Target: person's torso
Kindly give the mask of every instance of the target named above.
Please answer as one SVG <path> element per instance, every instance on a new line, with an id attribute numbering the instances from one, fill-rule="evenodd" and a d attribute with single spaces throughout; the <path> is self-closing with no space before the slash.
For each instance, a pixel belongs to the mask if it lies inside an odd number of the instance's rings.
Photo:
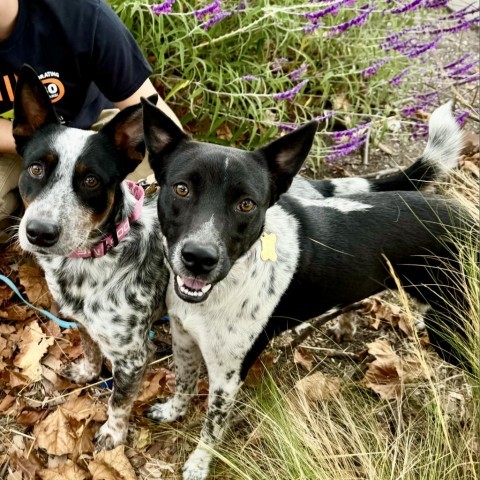
<path id="1" fill-rule="evenodd" d="M 19 12 L 14 30 L 8 39 L 0 43 L 0 117 L 11 118 L 13 114 L 13 101 L 17 74 L 23 64 L 28 64 L 33 67 L 44 84 L 58 114 L 66 124 L 80 128 L 88 128 L 95 120 L 102 109 L 111 107 L 112 103 L 108 101 L 93 82 L 91 73 L 92 67 L 91 62 L 95 28 L 98 16 L 99 0 L 86 0 L 69 2 L 56 0 L 19 0 Z"/>

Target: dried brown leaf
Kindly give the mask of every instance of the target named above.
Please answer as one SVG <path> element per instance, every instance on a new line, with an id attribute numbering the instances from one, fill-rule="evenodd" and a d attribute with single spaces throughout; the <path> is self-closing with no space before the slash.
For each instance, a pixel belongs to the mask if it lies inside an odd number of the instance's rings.
<path id="1" fill-rule="evenodd" d="M 13 364 L 22 370 L 22 374 L 34 381 L 40 380 L 42 372 L 40 360 L 47 351 L 48 347 L 54 343 L 54 339 L 45 335 L 41 329 L 37 321 L 33 321 L 25 328 L 22 334 L 19 346 L 20 352 L 15 358 Z"/>
<path id="2" fill-rule="evenodd" d="M 340 390 L 340 379 L 336 377 L 329 377 L 320 372 L 316 372 L 305 377 L 296 382 L 295 388 L 310 401 L 318 401 L 327 400 L 337 395 Z"/>
<path id="3" fill-rule="evenodd" d="M 121 445 L 114 449 L 109 451 L 101 450 L 88 465 L 89 470 L 92 475 L 92 480 L 137 480 L 134 470 L 124 452 L 124 445 Z"/>
<path id="4" fill-rule="evenodd" d="M 24 287 L 26 295 L 31 303 L 38 307 L 46 308 L 50 308 L 52 302 L 52 298 L 50 293 L 42 271 L 39 266 L 24 264 L 20 266 L 18 273 L 18 277 L 21 284 Z"/>
<path id="5" fill-rule="evenodd" d="M 313 367 L 314 357 L 311 352 L 304 348 L 299 347 L 294 350 L 294 362 L 302 367 L 307 371 L 311 371 Z"/>
<path id="6" fill-rule="evenodd" d="M 90 477 L 89 473 L 84 470 L 70 460 L 67 460 L 65 463 L 56 468 L 52 468 L 44 469 L 38 472 L 39 477 L 43 480 L 85 480 Z"/>
<path id="7" fill-rule="evenodd" d="M 143 382 L 142 387 L 140 394 L 137 399 L 138 403 L 139 402 L 145 403 L 162 396 L 168 395 L 171 393 L 167 385 L 168 377 L 173 375 L 174 379 L 174 374 L 165 368 L 161 368 L 154 372 L 147 374 Z"/>
<path id="8" fill-rule="evenodd" d="M 76 444 L 76 438 L 67 417 L 60 407 L 58 408 L 48 416 L 34 428 L 34 433 L 37 439 L 37 446 L 44 449 L 50 454 L 57 455 L 71 454 Z"/>
<path id="9" fill-rule="evenodd" d="M 405 383 L 414 381 L 429 375 L 429 372 L 424 369 L 422 364 L 415 357 L 408 357 L 402 358 L 397 355 L 390 344 L 385 340 L 377 340 L 367 345 L 369 353 L 377 358 L 370 363 L 364 378 L 364 384 L 379 394 L 382 399 L 397 399 L 401 397 Z"/>
<path id="10" fill-rule="evenodd" d="M 36 410 L 24 409 L 18 416 L 16 419 L 16 422 L 22 425 L 28 426 L 32 426 L 38 424 L 46 416 L 47 412 L 44 410 Z"/>
<path id="11" fill-rule="evenodd" d="M 92 419 L 98 422 L 104 422 L 107 418 L 106 405 L 94 400 L 87 395 L 72 398 L 62 405 L 61 408 L 67 417 L 72 418 L 78 421 L 84 421 L 88 419 Z"/>
<path id="12" fill-rule="evenodd" d="M 33 311 L 26 305 L 22 305 L 12 304 L 5 307 L 4 309 L 0 310 L 0 318 L 17 321 L 25 321 L 34 315 Z"/>
<path id="13" fill-rule="evenodd" d="M 256 359 L 256 360 L 248 372 L 245 381 L 245 385 L 250 387 L 258 385 L 263 379 L 266 371 L 270 370 L 273 364 L 273 355 L 268 352 L 263 352 L 260 357 Z"/>

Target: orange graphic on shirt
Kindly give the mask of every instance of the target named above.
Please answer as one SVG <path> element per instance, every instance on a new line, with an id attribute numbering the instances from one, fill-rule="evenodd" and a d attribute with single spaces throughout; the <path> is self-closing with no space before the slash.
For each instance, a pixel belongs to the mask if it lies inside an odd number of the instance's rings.
<path id="1" fill-rule="evenodd" d="M 46 78 L 42 80 L 43 85 L 44 85 L 52 103 L 55 103 L 62 99 L 65 93 L 65 88 L 63 84 L 59 79 L 55 78 Z"/>
<path id="2" fill-rule="evenodd" d="M 58 78 L 52 77 L 48 77 L 41 80 L 53 104 L 59 101 L 64 97 L 65 93 L 65 88 L 62 82 Z M 16 83 L 18 79 L 17 75 L 13 75 L 12 78 L 7 75 L 3 75 L 3 86 L 0 82 L 0 102 L 5 101 L 9 101 L 13 103 L 14 99 L 14 92 Z M 2 96 L 2 89 L 4 93 Z"/>

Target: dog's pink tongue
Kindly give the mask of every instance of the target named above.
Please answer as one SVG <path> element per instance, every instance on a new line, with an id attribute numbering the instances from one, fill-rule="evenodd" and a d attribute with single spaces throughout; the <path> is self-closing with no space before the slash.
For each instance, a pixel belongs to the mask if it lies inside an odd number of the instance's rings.
<path id="1" fill-rule="evenodd" d="M 192 290 L 200 290 L 204 287 L 206 286 L 206 282 L 200 280 L 183 277 L 182 278 L 183 283 L 186 287 Z"/>

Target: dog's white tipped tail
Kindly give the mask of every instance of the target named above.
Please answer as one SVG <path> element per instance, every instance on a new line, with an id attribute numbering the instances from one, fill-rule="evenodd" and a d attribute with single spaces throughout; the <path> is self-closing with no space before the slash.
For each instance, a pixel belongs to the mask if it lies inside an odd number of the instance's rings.
<path id="1" fill-rule="evenodd" d="M 422 156 L 423 161 L 430 164 L 441 173 L 445 173 L 457 167 L 461 149 L 463 142 L 463 136 L 459 126 L 452 112 L 452 102 L 450 101 L 435 110 L 432 114 L 429 121 L 429 135 L 427 145 Z"/>

